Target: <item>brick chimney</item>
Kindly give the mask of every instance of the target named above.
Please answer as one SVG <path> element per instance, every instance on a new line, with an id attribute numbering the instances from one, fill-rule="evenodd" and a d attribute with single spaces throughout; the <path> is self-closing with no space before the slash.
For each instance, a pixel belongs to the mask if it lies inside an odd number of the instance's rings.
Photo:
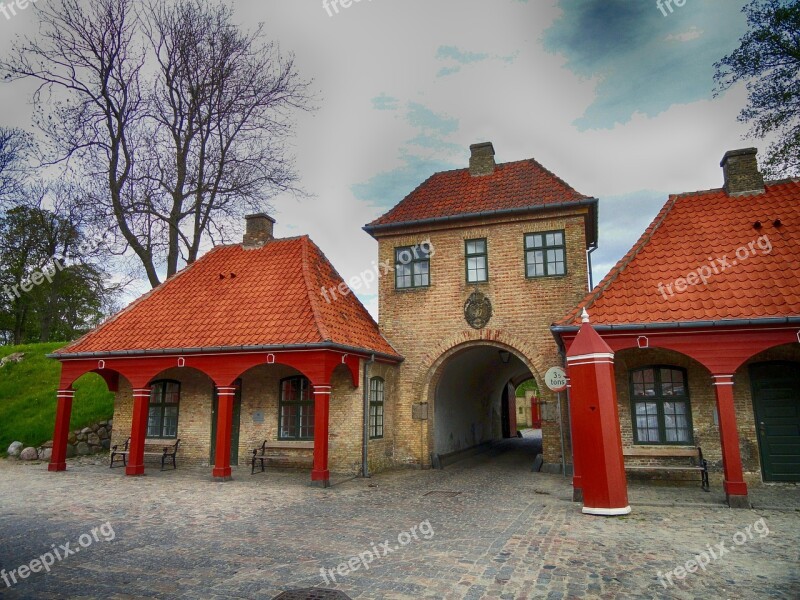
<path id="1" fill-rule="evenodd" d="M 720 164 L 723 169 L 724 179 L 724 188 L 728 195 L 732 196 L 746 194 L 760 194 L 765 192 L 764 179 L 758 168 L 756 148 L 747 148 L 745 149 L 733 150 L 726 152 Z"/>
<path id="2" fill-rule="evenodd" d="M 495 151 L 492 142 L 482 142 L 484 143 L 471 144 L 470 149 L 471 153 L 469 170 L 472 177 L 493 174 L 496 164 L 494 159 Z"/>
<path id="3" fill-rule="evenodd" d="M 273 228 L 275 220 L 265 213 L 257 213 L 246 216 L 246 231 L 243 237 L 243 246 L 246 248 L 260 248 L 270 241 L 274 239 Z"/>

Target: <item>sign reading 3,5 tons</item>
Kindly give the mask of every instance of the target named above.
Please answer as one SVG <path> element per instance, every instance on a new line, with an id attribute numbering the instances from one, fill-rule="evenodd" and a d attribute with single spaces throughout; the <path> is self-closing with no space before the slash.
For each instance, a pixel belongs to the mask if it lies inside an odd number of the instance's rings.
<path id="1" fill-rule="evenodd" d="M 544 382 L 551 391 L 556 392 L 560 392 L 566 389 L 567 383 L 565 371 L 559 367 L 552 367 L 546 371 L 544 378 Z"/>

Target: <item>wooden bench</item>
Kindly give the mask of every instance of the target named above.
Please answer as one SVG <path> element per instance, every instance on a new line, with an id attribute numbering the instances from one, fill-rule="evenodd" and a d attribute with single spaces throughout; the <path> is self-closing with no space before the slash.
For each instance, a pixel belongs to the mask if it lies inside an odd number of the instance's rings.
<path id="1" fill-rule="evenodd" d="M 144 456 L 161 456 L 161 471 L 165 470 L 165 464 L 170 458 L 174 469 L 176 469 L 176 456 L 181 439 L 177 439 L 174 444 L 163 446 L 163 450 L 157 450 L 158 445 L 154 443 L 145 443 L 145 447 Z M 120 457 L 122 462 L 122 466 L 127 466 L 127 460 L 129 453 L 130 437 L 125 440 L 122 450 L 118 449 L 120 445 L 114 445 L 111 450 L 111 457 L 110 468 L 114 468 L 114 462 Z"/>
<path id="2" fill-rule="evenodd" d="M 265 472 L 265 463 L 281 466 L 294 466 L 298 464 L 310 468 L 313 466 L 313 456 L 303 455 L 288 455 L 281 452 L 287 450 L 313 450 L 314 442 L 273 441 L 265 440 L 260 447 L 253 449 L 253 454 L 251 462 L 251 474 L 255 474 L 256 463 L 259 462 L 261 467 L 261 472 Z"/>
<path id="3" fill-rule="evenodd" d="M 639 465 L 624 465 L 627 471 L 651 472 L 661 471 L 666 472 L 699 472 L 701 476 L 701 487 L 704 491 L 709 492 L 708 466 L 700 447 L 689 448 L 683 447 L 655 446 L 635 446 L 623 449 L 623 457 L 655 459 L 653 458 L 691 458 L 691 464 L 681 465 L 661 465 L 657 464 Z"/>

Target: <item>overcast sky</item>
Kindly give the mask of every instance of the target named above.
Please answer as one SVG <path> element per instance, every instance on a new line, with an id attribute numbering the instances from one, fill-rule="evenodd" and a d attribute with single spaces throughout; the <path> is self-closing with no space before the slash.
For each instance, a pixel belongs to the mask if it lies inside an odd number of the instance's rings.
<path id="1" fill-rule="evenodd" d="M 378 244 L 360 228 L 390 208 L 437 170 L 467 167 L 470 143 L 492 141 L 500 163 L 534 157 L 580 192 L 600 199 L 600 249 L 593 254 L 595 283 L 629 249 L 671 193 L 721 187 L 722 177 L 719 161 L 726 150 L 765 143 L 742 138 L 747 128 L 735 120 L 746 99 L 741 87 L 713 98 L 713 63 L 736 47 L 746 27 L 742 0 L 686 0 L 685 6 L 661 10 L 653 0 L 353 0 L 348 8 L 325 10 L 323 0 L 236 0 L 236 16 L 246 28 L 260 22 L 285 53 L 294 52 L 299 73 L 313 80 L 319 110 L 298 116 L 293 150 L 308 199 L 274 198 L 278 237 L 309 233 L 346 279 L 372 266 Z M 32 128 L 27 84 L 0 84 L 0 124 Z M 0 52 L 10 51 L 15 33 L 35 33 L 35 13 L 30 8 L 7 20 L 0 14 Z M 358 293 L 369 309 L 377 316 L 377 286 Z"/>

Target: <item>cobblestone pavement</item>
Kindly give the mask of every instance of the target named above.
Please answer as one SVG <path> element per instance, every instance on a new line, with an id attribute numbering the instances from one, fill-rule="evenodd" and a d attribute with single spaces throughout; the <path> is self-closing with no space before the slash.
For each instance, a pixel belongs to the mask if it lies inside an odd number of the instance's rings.
<path id="1" fill-rule="evenodd" d="M 48 573 L 36 572 L 9 588 L 0 579 L 0 598 L 272 598 L 285 590 L 316 586 L 340 589 L 353 598 L 523 599 L 528 598 L 800 598 L 800 489 L 796 486 L 763 486 L 753 492 L 754 510 L 731 510 L 723 506 L 718 484 L 706 495 L 694 483 L 673 487 L 636 483 L 631 485 L 632 514 L 622 519 L 582 516 L 579 505 L 571 503 L 569 481 L 560 476 L 529 472 L 530 453 L 512 441 L 504 448 L 463 461 L 443 471 L 399 470 L 364 479 L 342 480 L 326 491 L 308 486 L 308 474 L 289 471 L 252 475 L 244 467 L 236 470 L 234 482 L 212 483 L 207 469 L 150 470 L 146 477 L 130 478 L 102 464 L 71 462 L 67 473 L 48 473 L 44 464 L 24 464 L 0 459 L 0 568 L 10 571 L 67 542 L 78 552 L 55 561 Z M 719 544 L 727 551 L 696 572 L 666 581 L 666 575 L 704 551 L 721 552 Z M 369 565 L 340 576 L 335 569 L 355 555 L 375 551 L 382 555 Z M 326 584 L 320 569 L 332 570 L 336 581 Z M 770 533 L 754 524 L 762 517 Z"/>

